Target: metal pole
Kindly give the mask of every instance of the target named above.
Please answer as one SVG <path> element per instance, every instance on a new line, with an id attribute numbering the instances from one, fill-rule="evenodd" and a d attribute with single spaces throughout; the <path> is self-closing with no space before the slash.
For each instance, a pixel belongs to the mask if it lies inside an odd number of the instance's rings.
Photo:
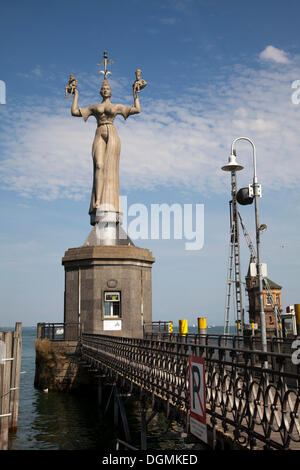
<path id="1" fill-rule="evenodd" d="M 259 220 L 258 203 L 257 186 L 257 182 L 254 182 L 253 187 L 254 185 L 255 209 L 256 231 L 257 257 L 257 269 L 259 285 L 259 299 L 261 330 L 261 335 L 262 347 L 263 351 L 267 351 L 267 347 L 266 326 L 264 309 L 263 286 L 260 256 L 260 237 Z"/>
<path id="2" fill-rule="evenodd" d="M 242 140 L 246 140 L 251 144 L 253 152 L 253 165 L 254 169 L 253 184 L 254 197 L 255 207 L 255 217 L 256 235 L 257 257 L 257 271 L 259 287 L 259 300 L 260 316 L 261 342 L 263 351 L 267 352 L 267 348 L 266 327 L 264 307 L 263 294 L 263 286 L 261 265 L 260 256 L 260 233 L 258 197 L 259 197 L 258 191 L 259 185 L 257 181 L 256 166 L 256 151 L 254 143 L 250 139 L 246 137 L 239 137 L 233 141 L 232 146 L 232 153 L 236 154 L 235 153 L 234 146 L 237 141 Z M 267 364 L 265 362 L 265 367 Z"/>

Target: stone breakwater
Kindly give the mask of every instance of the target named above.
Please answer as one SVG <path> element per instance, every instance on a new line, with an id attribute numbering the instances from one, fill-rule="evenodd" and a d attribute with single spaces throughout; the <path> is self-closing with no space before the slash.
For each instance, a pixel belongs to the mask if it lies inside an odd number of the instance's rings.
<path id="1" fill-rule="evenodd" d="M 52 342 L 47 339 L 38 339 L 35 341 L 36 361 L 34 386 L 38 389 L 43 390 L 66 392 L 76 390 L 91 384 L 91 378 L 85 370 L 78 362 L 78 343 L 75 341 L 68 341 Z"/>

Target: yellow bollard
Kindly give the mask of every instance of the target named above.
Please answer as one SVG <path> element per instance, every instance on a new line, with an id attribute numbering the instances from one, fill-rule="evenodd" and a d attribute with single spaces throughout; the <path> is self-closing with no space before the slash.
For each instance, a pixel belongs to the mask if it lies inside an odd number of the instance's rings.
<path id="1" fill-rule="evenodd" d="M 200 330 L 206 330 L 207 328 L 207 321 L 206 317 L 202 317 L 198 318 L 198 328 L 200 334 Z"/>
<path id="2" fill-rule="evenodd" d="M 188 320 L 184 319 L 180 320 L 179 321 L 179 332 L 181 336 L 186 336 L 186 335 L 188 332 Z"/>
<path id="3" fill-rule="evenodd" d="M 207 339 L 205 335 L 207 335 L 207 321 L 206 317 L 202 317 L 198 318 L 198 332 L 200 336 L 201 334 L 199 342 L 201 345 L 205 345 L 206 343 L 206 339 Z"/>
<path id="4" fill-rule="evenodd" d="M 300 304 L 294 304 L 296 320 L 297 330 L 297 335 L 300 335 Z"/>
<path id="5" fill-rule="evenodd" d="M 172 342 L 174 338 L 174 328 L 173 321 L 170 321 L 168 325 L 169 339 Z"/>

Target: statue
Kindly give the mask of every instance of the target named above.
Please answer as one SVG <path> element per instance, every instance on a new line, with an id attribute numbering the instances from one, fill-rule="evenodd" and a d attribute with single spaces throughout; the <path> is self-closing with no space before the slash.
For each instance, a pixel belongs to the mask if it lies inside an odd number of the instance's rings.
<path id="1" fill-rule="evenodd" d="M 116 129 L 114 125 L 114 120 L 117 115 L 122 115 L 125 120 L 132 115 L 140 113 L 140 105 L 138 97 L 140 90 L 146 86 L 146 82 L 141 79 L 141 69 L 136 70 L 136 80 L 133 85 L 133 98 L 134 102 L 133 106 L 128 106 L 120 104 L 113 104 L 111 101 L 112 92 L 107 77 L 110 73 L 107 69 L 108 59 L 106 51 L 104 54 L 104 71 L 100 71 L 105 75 L 103 81 L 100 91 L 102 98 L 102 102 L 85 108 L 78 107 L 78 91 L 76 87 L 72 88 L 72 92 L 74 96 L 71 109 L 71 115 L 78 117 L 82 117 L 86 121 L 90 116 L 94 116 L 98 122 L 92 149 L 93 167 L 93 185 L 89 213 L 91 216 L 91 224 L 94 225 L 100 220 L 98 216 L 106 212 L 115 214 L 117 223 L 121 217 L 119 177 L 120 140 Z M 69 81 L 69 87 L 73 86 Z"/>

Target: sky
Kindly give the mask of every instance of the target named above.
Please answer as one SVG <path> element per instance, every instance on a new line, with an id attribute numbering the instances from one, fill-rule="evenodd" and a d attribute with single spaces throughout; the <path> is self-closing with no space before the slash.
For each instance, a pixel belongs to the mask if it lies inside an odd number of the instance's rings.
<path id="1" fill-rule="evenodd" d="M 300 7 L 299 1 L 171 0 L 121 0 L 25 1 L 14 0 L 0 3 L 0 262 L 1 300 L 0 325 L 9 326 L 20 320 L 26 327 L 41 322 L 63 322 L 64 272 L 61 260 L 67 248 L 82 246 L 91 229 L 88 213 L 92 178 L 91 148 L 96 125 L 92 118 L 86 122 L 70 115 L 71 100 L 63 95 L 71 72 L 78 79 L 79 107 L 101 102 L 99 94 L 102 80 L 98 65 L 106 50 L 113 62 L 109 67 L 113 102 L 132 105 L 132 85 L 137 67 L 148 84 L 140 93 L 141 113 L 124 120 L 117 116 L 115 123 L 122 142 L 120 165 L 121 195 L 126 198 L 132 215 L 127 217 L 134 225 L 134 204 L 144 205 L 149 213 L 153 204 L 176 204 L 183 210 L 189 204 L 195 217 L 197 205 L 204 208 L 203 243 L 198 250 L 186 250 L 187 238 L 151 239 L 150 228 L 148 238 L 134 240 L 135 245 L 150 249 L 156 260 L 152 270 L 153 320 L 171 320 L 188 319 L 190 325 L 195 324 L 198 317 L 207 317 L 208 324 L 222 325 L 224 320 L 229 243 L 229 226 L 230 174 L 220 169 L 227 162 L 233 139 L 242 136 L 250 138 L 256 145 L 258 182 L 262 185 L 262 196 L 259 200 L 260 221 L 268 226 L 261 239 L 261 256 L 268 268 L 268 277 L 282 286 L 283 307 L 300 302 L 299 282 L 300 266 L 300 199 L 299 195 L 300 169 L 299 149 L 300 99 L 300 63 L 299 21 Z M 246 187 L 253 179 L 252 147 L 246 142 L 237 143 L 237 159 L 245 167 L 238 175 L 238 187 Z M 255 239 L 254 205 L 239 207 L 253 243 Z M 241 242 L 241 269 L 243 278 L 248 271 L 249 251 L 242 235 Z"/>

